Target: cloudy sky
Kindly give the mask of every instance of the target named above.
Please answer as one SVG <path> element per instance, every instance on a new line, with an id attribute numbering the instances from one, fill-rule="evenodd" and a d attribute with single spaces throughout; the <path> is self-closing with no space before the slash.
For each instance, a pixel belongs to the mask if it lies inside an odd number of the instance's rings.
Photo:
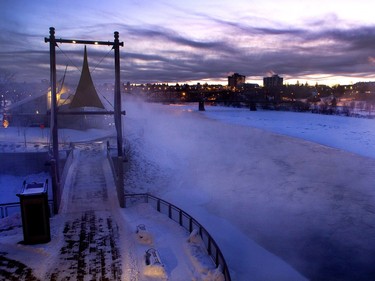
<path id="1" fill-rule="evenodd" d="M 61 1 L 41 0 L 0 0 L 0 70 L 15 73 L 18 81 L 38 81 L 49 78 L 49 45 L 44 42 L 44 37 L 49 37 L 49 27 L 56 27 L 56 38 L 113 41 L 113 32 L 118 31 L 125 45 L 121 50 L 121 77 L 123 82 L 139 83 L 150 82 L 226 83 L 226 77 L 234 72 L 248 76 L 246 82 L 262 84 L 262 77 L 276 73 L 282 76 L 289 83 L 301 82 L 333 84 L 343 84 L 375 80 L 375 5 L 372 0 L 262 0 L 213 1 L 205 0 L 174 1 L 170 0 L 72 0 Z M 90 68 L 95 81 L 113 81 L 113 52 L 110 47 L 89 45 L 88 50 Z M 67 78 L 78 81 L 84 46 L 60 43 L 57 49 L 58 77 L 62 77 L 67 64 Z"/>

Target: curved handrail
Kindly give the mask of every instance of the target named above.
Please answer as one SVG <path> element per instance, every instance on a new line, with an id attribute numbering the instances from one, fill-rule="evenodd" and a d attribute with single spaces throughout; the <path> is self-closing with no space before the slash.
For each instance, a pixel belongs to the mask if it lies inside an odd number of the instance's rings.
<path id="1" fill-rule="evenodd" d="M 200 223 L 187 213 L 181 209 L 174 205 L 164 200 L 152 195 L 148 193 L 140 193 L 138 194 L 125 194 L 125 208 L 140 202 L 146 203 L 150 203 L 159 212 L 168 215 L 168 217 L 178 223 L 187 230 L 191 233 L 194 229 L 198 229 L 201 237 L 205 245 L 206 249 L 208 253 L 215 263 L 216 267 L 221 266 L 225 281 L 231 281 L 229 270 L 223 255 L 219 247 L 215 241 L 208 232 Z"/>

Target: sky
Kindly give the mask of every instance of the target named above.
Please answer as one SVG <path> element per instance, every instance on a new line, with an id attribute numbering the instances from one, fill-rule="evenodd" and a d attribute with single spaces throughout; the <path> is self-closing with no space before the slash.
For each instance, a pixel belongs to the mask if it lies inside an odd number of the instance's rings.
<path id="1" fill-rule="evenodd" d="M 375 35 L 374 4 L 369 0 L 317 0 L 311 1 L 289 0 L 282 1 L 270 0 L 259 1 L 239 0 L 235 2 L 222 0 L 211 1 L 205 0 L 178 1 L 166 0 L 153 1 L 137 0 L 114 0 L 48 1 L 0 0 L 0 7 L 0 74 L 6 72 L 14 73 L 17 82 L 49 80 L 49 46 L 43 39 L 49 36 L 49 27 L 56 27 L 56 38 L 113 41 L 113 32 L 118 31 L 125 46 L 121 50 L 121 80 L 125 83 L 186 83 L 227 83 L 227 76 L 236 72 L 246 76 L 246 82 L 262 84 L 263 77 L 275 74 L 281 75 L 286 83 L 306 82 L 333 85 L 375 80 Z M 89 45 L 88 52 L 90 67 L 94 81 L 110 82 L 114 80 L 113 52 L 110 47 Z M 78 82 L 83 58 L 83 45 L 59 44 L 57 51 L 57 62 L 58 78 L 63 76 L 67 64 L 67 79 Z"/>

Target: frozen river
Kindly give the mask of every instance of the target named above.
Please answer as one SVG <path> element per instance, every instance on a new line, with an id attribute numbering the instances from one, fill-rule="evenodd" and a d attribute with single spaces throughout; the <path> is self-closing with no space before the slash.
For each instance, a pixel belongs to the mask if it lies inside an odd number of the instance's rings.
<path id="1" fill-rule="evenodd" d="M 281 258 L 310 280 L 366 280 L 375 275 L 373 267 L 375 260 L 375 203 L 372 185 L 375 179 L 375 160 L 352 152 L 354 140 L 367 136 L 353 133 L 359 126 L 341 126 L 335 118 L 336 130 L 329 117 L 309 114 L 300 115 L 304 123 L 303 130 L 313 129 L 317 119 L 322 130 L 317 130 L 315 137 L 321 139 L 338 138 L 337 134 L 345 134 L 352 137 L 347 151 L 333 147 L 334 142 L 324 145 L 298 138 L 254 127 L 244 121 L 256 118 L 274 118 L 276 113 L 241 111 L 226 109 L 208 108 L 203 114 L 192 107 L 142 104 L 128 104 L 125 129 L 130 155 L 129 170 L 126 176 L 126 189 L 133 192 L 151 192 L 168 200 L 185 209 L 203 223 L 218 242 L 224 253 L 235 280 L 249 280 L 250 275 L 256 280 L 303 280 L 302 276 L 287 273 L 283 276 L 272 276 L 272 272 L 259 272 L 258 267 L 271 267 L 266 258 L 255 255 L 251 241 L 255 241 L 260 245 Z M 292 130 L 288 113 L 278 113 L 279 125 L 284 120 L 286 129 Z M 333 129 L 322 136 L 322 131 L 329 127 Z M 342 118 L 341 122 L 354 122 L 349 118 Z M 373 128 L 367 128 L 370 135 Z M 302 121 L 294 119 L 295 124 Z"/>

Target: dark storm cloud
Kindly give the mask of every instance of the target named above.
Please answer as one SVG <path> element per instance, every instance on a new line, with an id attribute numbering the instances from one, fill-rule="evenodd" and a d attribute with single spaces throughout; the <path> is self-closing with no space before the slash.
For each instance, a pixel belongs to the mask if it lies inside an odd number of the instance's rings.
<path id="1" fill-rule="evenodd" d="M 349 46 L 348 50 L 374 50 L 375 42 L 375 26 L 366 26 L 361 28 L 355 28 L 348 30 L 329 30 L 322 33 L 321 36 L 334 39 L 339 42 L 343 42 L 348 44 Z"/>
<path id="2" fill-rule="evenodd" d="M 219 25 L 224 27 L 226 26 L 232 28 L 234 33 L 235 32 L 240 34 L 255 35 L 291 35 L 289 36 L 301 35 L 306 31 L 302 29 L 293 28 L 287 27 L 289 28 L 282 28 L 260 27 L 251 26 L 238 22 L 234 22 L 222 20 L 223 19 L 210 18 L 211 20 Z M 278 24 L 276 22 L 271 24 L 277 26 Z"/>
<path id="3" fill-rule="evenodd" d="M 186 46 L 198 49 L 216 49 L 221 50 L 223 49 L 227 51 L 233 51 L 233 49 L 226 43 L 222 41 L 218 40 L 214 41 L 215 40 L 208 40 L 202 41 L 192 40 L 188 38 L 183 36 L 175 31 L 171 29 L 165 28 L 158 26 L 151 26 L 146 28 L 142 27 L 135 28 L 133 27 L 125 27 L 127 31 L 130 35 L 138 37 L 141 40 L 156 40 L 165 42 L 170 43 L 175 43 L 181 46 Z"/>
<path id="4" fill-rule="evenodd" d="M 321 73 L 334 74 L 350 74 L 354 72 L 370 75 L 374 73 L 374 69 L 373 65 L 369 63 L 369 59 L 375 55 L 374 47 L 375 45 L 375 26 L 368 26 L 340 29 L 328 29 L 320 28 L 316 21 L 314 28 L 308 29 L 284 28 L 286 27 L 274 28 L 256 28 L 247 26 L 242 24 L 222 21 L 217 21 L 223 25 L 232 27 L 236 33 L 237 32 L 258 38 L 260 34 L 262 39 L 277 37 L 278 42 L 285 42 L 284 46 L 259 51 L 260 55 L 252 54 L 243 57 L 244 61 L 256 63 L 256 68 L 250 67 L 243 73 L 249 73 L 253 76 L 269 69 L 275 70 L 280 73 L 292 76 L 297 76 L 305 74 L 317 74 Z"/>
<path id="5" fill-rule="evenodd" d="M 268 27 L 250 26 L 240 22 L 225 21 L 220 19 L 207 18 L 223 31 L 224 36 L 220 37 L 196 38 L 192 34 L 180 32 L 172 27 L 164 27 L 153 25 L 139 25 L 135 26 L 121 23 L 111 23 L 92 25 L 83 27 L 78 39 L 93 39 L 98 32 L 102 35 L 102 30 L 116 30 L 120 32 L 120 38 L 125 44 L 121 51 L 122 80 L 134 83 L 157 82 L 176 82 L 192 80 L 209 79 L 215 80 L 224 79 L 231 72 L 238 72 L 247 76 L 256 77 L 260 79 L 270 71 L 289 77 L 296 77 L 317 74 L 338 75 L 350 75 L 357 73 L 365 77 L 374 73 L 375 26 L 356 26 L 352 28 L 326 28 L 328 20 L 316 21 L 311 24 L 311 28 L 300 28 L 282 26 L 272 22 Z M 0 43 L 2 47 L 0 51 L 1 67 L 16 73 L 16 80 L 33 80 L 49 79 L 49 46 L 44 41 L 44 37 L 48 37 L 48 27 L 45 34 L 27 34 L 20 32 L 11 32 L 6 29 L 0 34 Z M 110 48 L 88 47 L 90 69 L 94 72 L 95 79 L 106 81 L 113 81 L 113 52 Z M 58 75 L 62 76 L 67 64 L 70 76 L 78 79 L 83 57 L 83 46 L 73 46 L 60 43 L 57 49 Z M 77 38 L 77 30 L 72 28 L 63 31 L 74 35 L 66 38 Z M 112 31 L 103 40 L 114 40 Z M 56 38 L 65 37 L 57 29 Z"/>
<path id="6" fill-rule="evenodd" d="M 186 79 L 197 80 L 204 78 L 223 78 L 229 71 L 237 71 L 250 76 L 262 76 L 271 70 L 283 75 L 294 76 L 317 74 L 349 74 L 355 72 L 370 75 L 373 71 L 372 66 L 369 62 L 369 57 L 373 56 L 372 46 L 375 46 L 375 29 L 367 26 L 350 29 L 317 29 L 287 28 L 283 27 L 277 28 L 265 28 L 251 27 L 238 23 L 215 20 L 228 33 L 238 34 L 239 37 L 246 36 L 255 40 L 277 37 L 278 42 L 285 46 L 272 48 L 272 46 L 266 45 L 262 48 L 253 48 L 251 40 L 246 47 L 227 41 L 220 40 L 212 41 L 198 41 L 183 37 L 177 33 L 168 29 L 134 28 L 130 31 L 131 35 L 141 38 L 152 38 L 155 42 L 174 43 L 177 47 L 173 49 L 168 49 L 159 54 L 137 55 L 133 52 L 132 57 L 148 61 L 158 62 L 157 66 L 151 64 L 147 70 L 143 66 L 143 77 L 152 78 L 157 80 L 158 74 L 163 73 L 160 80 L 175 81 Z M 169 57 L 168 50 L 178 53 L 172 61 Z M 219 54 L 216 59 L 210 58 L 206 52 Z M 182 47 L 192 47 L 195 51 L 189 52 L 184 51 Z M 137 63 L 131 65 L 137 73 Z M 160 66 L 166 67 L 165 71 L 160 69 Z M 174 70 L 182 70 L 179 74 Z M 168 68 L 171 74 L 168 78 Z M 131 76 L 136 78 L 136 74 Z"/>

